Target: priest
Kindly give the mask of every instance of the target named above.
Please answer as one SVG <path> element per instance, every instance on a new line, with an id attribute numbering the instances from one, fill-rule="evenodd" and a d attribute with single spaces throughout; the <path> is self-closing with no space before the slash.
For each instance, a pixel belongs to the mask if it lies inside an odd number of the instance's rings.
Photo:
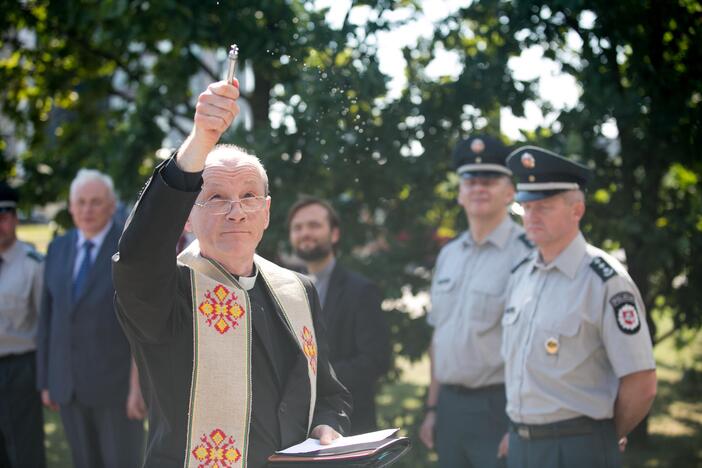
<path id="1" fill-rule="evenodd" d="M 144 188 L 124 230 L 113 263 L 117 315 L 132 345 L 148 403 L 150 425 L 146 467 L 265 466 L 267 458 L 275 451 L 314 436 L 326 445 L 349 428 L 350 396 L 337 379 L 328 361 L 328 350 L 316 290 L 308 279 L 258 256 L 255 251 L 269 223 L 271 202 L 267 173 L 258 158 L 234 146 L 216 144 L 239 112 L 237 81 L 213 83 L 199 96 L 191 134 L 172 157 L 158 166 Z M 198 239 L 176 257 L 177 243 L 185 224 Z"/>

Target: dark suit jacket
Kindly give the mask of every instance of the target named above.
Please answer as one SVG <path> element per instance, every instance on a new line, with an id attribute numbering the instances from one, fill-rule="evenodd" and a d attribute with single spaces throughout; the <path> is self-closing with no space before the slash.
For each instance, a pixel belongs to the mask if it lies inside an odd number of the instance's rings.
<path id="1" fill-rule="evenodd" d="M 352 395 L 354 409 L 351 424 L 353 434 L 377 430 L 375 405 L 376 381 L 388 370 L 390 359 L 390 348 L 388 327 L 381 308 L 381 294 L 378 288 L 365 277 L 346 269 L 337 262 L 332 272 L 322 315 L 326 323 L 328 339 L 330 346 L 330 361 L 340 381 L 348 388 Z"/>
<path id="2" fill-rule="evenodd" d="M 149 409 L 150 430 L 145 467 L 183 467 L 187 437 L 188 412 L 193 363 L 193 315 L 190 270 L 186 265 L 176 263 L 176 244 L 198 193 L 170 187 L 161 176 L 161 165 L 145 188 L 123 233 L 113 267 L 118 315 L 132 345 Z M 271 299 L 261 276 L 249 294 L 252 299 L 253 317 L 252 381 L 253 385 L 252 426 L 248 467 L 262 466 L 273 450 L 280 449 L 301 441 L 306 437 L 310 392 L 307 370 L 307 361 L 280 317 L 280 312 Z M 318 346 L 317 397 L 312 427 L 326 423 L 344 434 L 348 428 L 349 394 L 336 378 L 329 364 L 325 333 L 320 321 L 321 309 L 314 287 L 309 280 L 301 276 L 309 298 Z M 257 319 L 264 312 L 269 312 L 267 325 L 273 329 L 267 331 Z"/>
<path id="3" fill-rule="evenodd" d="M 38 388 L 49 390 L 52 400 L 60 404 L 69 403 L 72 397 L 89 406 L 125 405 L 129 386 L 131 359 L 129 345 L 116 317 L 113 304 L 114 290 L 111 275 L 111 256 L 116 250 L 121 227 L 113 223 L 103 242 L 88 276 L 82 295 L 76 299 L 72 297 L 73 270 L 77 252 L 76 245 L 78 233 L 75 229 L 51 242 L 45 260 L 44 284 L 38 332 Z"/>

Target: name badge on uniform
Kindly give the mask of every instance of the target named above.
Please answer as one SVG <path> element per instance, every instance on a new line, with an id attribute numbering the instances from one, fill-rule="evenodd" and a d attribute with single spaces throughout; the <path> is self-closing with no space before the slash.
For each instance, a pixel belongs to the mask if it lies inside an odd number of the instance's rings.
<path id="1" fill-rule="evenodd" d="M 502 325 L 510 325 L 514 323 L 517 319 L 519 314 L 518 310 L 513 307 L 508 307 L 504 312 L 502 320 Z"/>
<path id="2" fill-rule="evenodd" d="M 545 349 L 548 355 L 554 355 L 558 353 L 559 347 L 559 342 L 557 338 L 553 337 L 550 337 L 546 340 L 545 345 Z"/>

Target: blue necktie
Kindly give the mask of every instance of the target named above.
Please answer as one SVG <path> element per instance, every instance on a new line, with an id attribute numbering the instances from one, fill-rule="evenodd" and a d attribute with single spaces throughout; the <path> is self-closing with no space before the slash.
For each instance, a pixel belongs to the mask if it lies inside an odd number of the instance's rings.
<path id="1" fill-rule="evenodd" d="M 75 301 L 82 293 L 92 264 L 91 255 L 91 251 L 94 245 L 90 240 L 86 240 L 83 245 L 84 255 L 77 274 L 73 284 L 73 297 Z"/>

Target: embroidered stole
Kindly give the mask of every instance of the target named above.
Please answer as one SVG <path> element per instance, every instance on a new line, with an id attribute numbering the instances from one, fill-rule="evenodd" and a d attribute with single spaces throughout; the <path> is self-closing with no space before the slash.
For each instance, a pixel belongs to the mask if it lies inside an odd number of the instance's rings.
<path id="1" fill-rule="evenodd" d="M 248 293 L 218 262 L 200 256 L 199 242 L 195 241 L 178 256 L 178 261 L 190 267 L 193 311 L 193 370 L 191 382 L 185 467 L 191 468 L 247 466 L 252 394 L 251 367 L 252 331 L 251 307 Z M 282 312 L 289 330 L 293 330 L 298 345 L 308 360 L 308 374 L 310 386 L 310 408 L 308 418 L 308 433 L 312 420 L 316 399 L 317 347 L 310 306 L 304 286 L 296 274 L 256 255 L 253 262 L 272 295 L 273 301 Z"/>

